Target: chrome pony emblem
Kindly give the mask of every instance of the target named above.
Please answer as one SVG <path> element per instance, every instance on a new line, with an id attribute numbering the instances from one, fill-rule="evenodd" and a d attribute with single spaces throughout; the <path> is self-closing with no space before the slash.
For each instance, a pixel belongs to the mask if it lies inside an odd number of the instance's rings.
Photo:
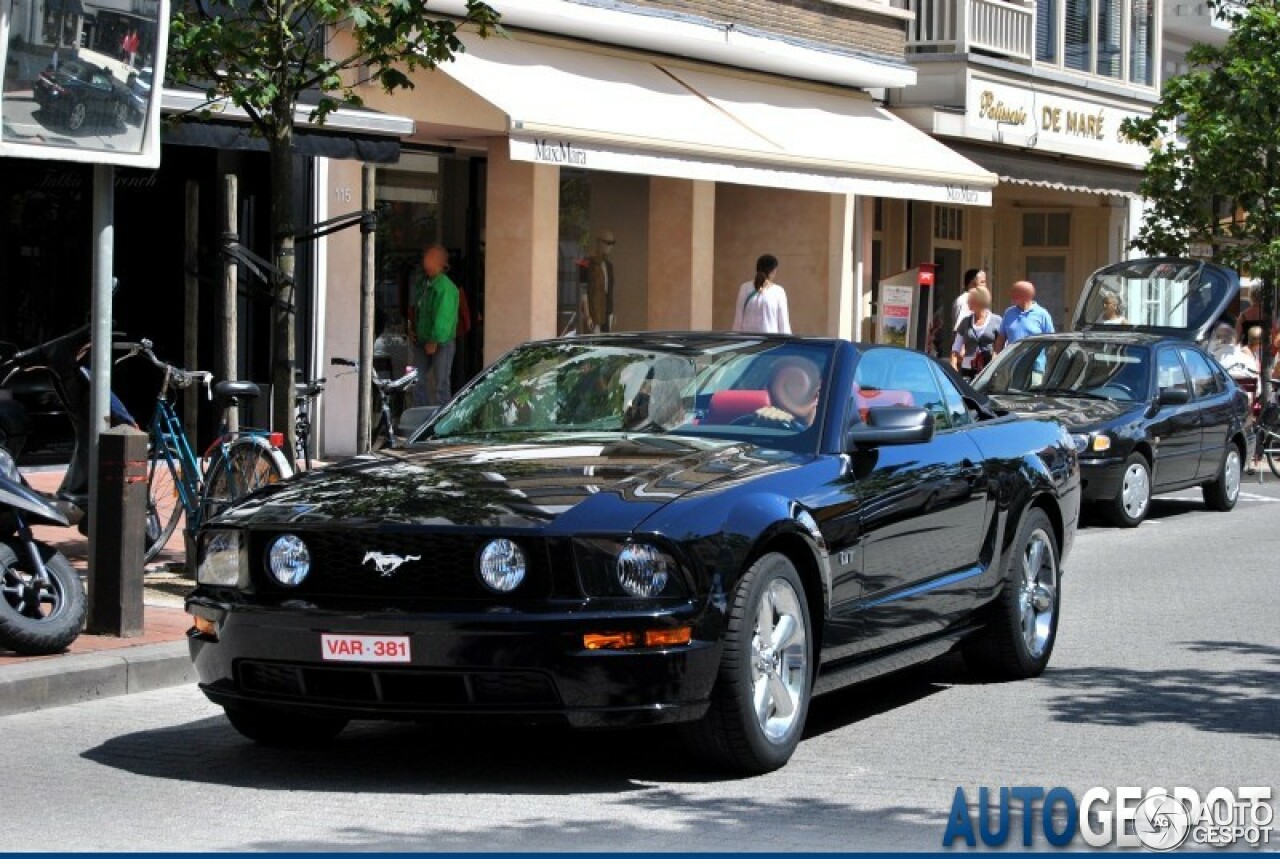
<path id="1" fill-rule="evenodd" d="M 372 561 L 376 570 L 384 577 L 391 576 L 404 564 L 408 562 L 421 560 L 421 556 L 409 555 L 405 556 L 369 551 L 365 555 L 362 561 L 362 566 Z"/>

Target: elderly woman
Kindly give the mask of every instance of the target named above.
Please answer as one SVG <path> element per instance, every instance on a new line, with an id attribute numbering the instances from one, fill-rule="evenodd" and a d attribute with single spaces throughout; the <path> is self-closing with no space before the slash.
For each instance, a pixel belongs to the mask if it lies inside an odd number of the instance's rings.
<path id="1" fill-rule="evenodd" d="M 983 286 L 977 286 L 969 291 L 968 298 L 969 315 L 962 318 L 957 328 L 951 356 L 951 364 L 966 379 L 972 378 L 990 361 L 994 345 L 1001 331 L 1001 319 L 990 311 L 991 299 L 989 290 Z"/>
<path id="2" fill-rule="evenodd" d="M 1103 324 L 1108 324 L 1124 325 L 1129 324 L 1122 314 L 1120 298 L 1116 293 L 1112 292 L 1104 293 L 1101 316 L 1099 321 Z"/>

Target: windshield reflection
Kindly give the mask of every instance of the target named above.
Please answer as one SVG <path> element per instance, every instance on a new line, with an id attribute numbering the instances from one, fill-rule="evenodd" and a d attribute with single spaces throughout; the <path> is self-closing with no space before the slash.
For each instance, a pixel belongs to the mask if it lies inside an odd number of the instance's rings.
<path id="1" fill-rule="evenodd" d="M 802 450 L 816 447 L 822 403 L 832 348 L 826 344 L 729 341 L 694 349 L 600 341 L 568 340 L 522 346 L 483 374 L 429 429 L 430 437 L 508 440 L 536 435 L 665 434 L 704 437 Z"/>
<path id="2" fill-rule="evenodd" d="M 1024 340 L 1008 348 L 974 383 L 975 388 L 989 395 L 1024 394 L 1071 396 L 1122 401 L 1145 401 L 1149 394 L 1149 350 L 1145 347 L 1122 343 L 1063 340 L 1036 341 Z"/>

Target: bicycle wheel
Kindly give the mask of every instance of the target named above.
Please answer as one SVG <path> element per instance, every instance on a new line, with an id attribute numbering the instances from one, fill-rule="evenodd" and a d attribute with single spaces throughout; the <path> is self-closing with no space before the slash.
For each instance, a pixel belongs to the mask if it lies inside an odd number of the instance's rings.
<path id="1" fill-rule="evenodd" d="M 221 450 L 213 456 L 205 473 L 205 489 L 206 515 L 214 515 L 227 504 L 257 489 L 279 482 L 292 473 L 282 453 L 259 438 L 246 437 L 232 441 L 223 454 Z M 210 505 L 216 509 L 207 509 Z"/>
<path id="2" fill-rule="evenodd" d="M 148 563 L 163 551 L 176 529 L 184 513 L 174 472 L 181 466 L 169 462 L 164 456 L 152 456 L 148 469 L 148 500 L 145 523 L 144 563 Z"/>
<path id="3" fill-rule="evenodd" d="M 1275 477 L 1280 478 L 1280 437 L 1268 429 L 1264 429 L 1259 438 L 1268 466 Z"/>

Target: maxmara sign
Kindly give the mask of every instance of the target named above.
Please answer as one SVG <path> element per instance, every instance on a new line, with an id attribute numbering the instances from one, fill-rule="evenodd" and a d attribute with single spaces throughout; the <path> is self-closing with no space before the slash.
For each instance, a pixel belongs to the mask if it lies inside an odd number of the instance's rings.
<path id="1" fill-rule="evenodd" d="M 974 77 L 969 82 L 966 105 L 966 120 L 970 128 L 986 139 L 1047 151 L 1131 164 L 1143 164 L 1147 156 L 1143 147 L 1125 138 L 1121 131 L 1123 119 L 1143 117 L 1140 112 L 1122 110 L 1103 103 L 1046 93 Z"/>

